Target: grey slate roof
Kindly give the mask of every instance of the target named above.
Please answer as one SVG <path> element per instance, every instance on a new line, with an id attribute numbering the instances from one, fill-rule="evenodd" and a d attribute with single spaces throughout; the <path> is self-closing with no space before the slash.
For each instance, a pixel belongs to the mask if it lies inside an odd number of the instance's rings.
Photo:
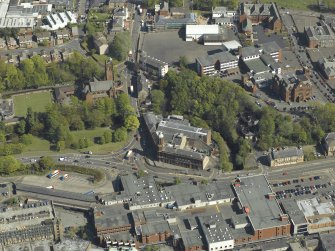
<path id="1" fill-rule="evenodd" d="M 269 54 L 277 52 L 281 49 L 279 45 L 274 41 L 270 41 L 272 42 L 263 43 L 261 46 L 261 47 L 264 51 L 264 52 Z"/>
<path id="2" fill-rule="evenodd" d="M 257 48 L 253 46 L 248 46 L 250 47 L 244 47 L 240 48 L 240 55 L 243 57 L 248 57 L 256 55 L 260 55 L 261 54 L 258 48 Z"/>
<path id="3" fill-rule="evenodd" d="M 266 195 L 273 192 L 266 179 L 264 175 L 258 175 L 256 176 L 243 177 L 239 178 L 240 182 L 240 186 L 234 186 L 235 192 L 242 206 L 242 207 L 249 208 L 250 210 L 248 217 L 254 229 L 262 229 L 271 228 L 284 225 L 289 225 L 288 221 L 281 221 L 279 217 L 283 213 L 276 199 L 269 200 Z"/>
<path id="4" fill-rule="evenodd" d="M 276 159 L 292 157 L 297 156 L 303 156 L 303 150 L 296 147 L 288 147 L 288 148 L 277 150 L 272 151 L 271 153 L 272 159 Z"/>
<path id="5" fill-rule="evenodd" d="M 238 60 L 236 56 L 232 55 L 230 52 L 224 51 L 226 52 L 220 52 L 212 55 L 202 56 L 197 58 L 198 61 L 200 65 L 205 66 L 209 66 L 213 65 L 218 61 L 221 63 L 225 63 L 229 62 L 236 61 Z"/>
<path id="6" fill-rule="evenodd" d="M 330 132 L 332 133 L 328 133 L 325 137 L 325 142 L 327 143 L 328 147 L 331 147 L 335 145 L 335 132 Z"/>
<path id="7" fill-rule="evenodd" d="M 268 72 L 270 71 L 269 67 L 265 64 L 264 63 L 260 58 L 256 58 L 256 59 L 249 60 L 244 62 L 249 70 L 250 71 L 251 71 L 255 74 L 263 73 L 264 72 Z"/>
<path id="8" fill-rule="evenodd" d="M 298 206 L 296 200 L 284 200 L 281 202 L 285 211 L 289 216 L 294 225 L 306 224 L 307 222 L 305 217 L 303 213 Z"/>

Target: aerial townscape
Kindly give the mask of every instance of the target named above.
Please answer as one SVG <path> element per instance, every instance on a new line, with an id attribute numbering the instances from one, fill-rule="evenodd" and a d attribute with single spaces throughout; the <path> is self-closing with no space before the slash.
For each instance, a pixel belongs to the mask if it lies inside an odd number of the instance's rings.
<path id="1" fill-rule="evenodd" d="M 225 250 L 256 251 L 335 251 L 335 0 L 36 0 L 0 0 L 0 251 L 221 251 Z"/>

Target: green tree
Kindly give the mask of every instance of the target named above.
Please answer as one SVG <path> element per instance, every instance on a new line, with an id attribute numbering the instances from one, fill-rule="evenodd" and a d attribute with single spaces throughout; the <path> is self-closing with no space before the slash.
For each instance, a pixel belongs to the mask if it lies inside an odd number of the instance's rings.
<path id="1" fill-rule="evenodd" d="M 25 134 L 26 127 L 26 123 L 25 120 L 20 120 L 18 124 L 17 123 L 16 128 L 15 130 L 18 135 L 22 135 Z"/>
<path id="2" fill-rule="evenodd" d="M 55 161 L 49 156 L 44 156 L 39 159 L 38 164 L 41 172 L 42 171 L 47 170 L 51 170 L 55 165 Z"/>
<path id="3" fill-rule="evenodd" d="M 33 135 L 31 134 L 25 134 L 20 137 L 20 142 L 25 145 L 31 145 L 33 142 Z"/>
<path id="4" fill-rule="evenodd" d="M 116 129 L 113 134 L 113 141 L 115 142 L 119 142 L 123 141 L 127 139 L 127 129 L 125 127 L 121 127 L 121 128 Z"/>
<path id="5" fill-rule="evenodd" d="M 110 53 L 111 56 L 119 61 L 123 61 L 127 58 L 129 50 L 131 49 L 131 36 L 129 32 L 127 31 L 125 32 L 120 32 L 116 34 L 112 43 L 111 44 L 109 49 Z"/>
<path id="6" fill-rule="evenodd" d="M 181 56 L 179 59 L 179 66 L 183 68 L 187 68 L 189 63 L 187 57 L 185 56 Z"/>
<path id="7" fill-rule="evenodd" d="M 105 131 L 103 135 L 105 143 L 106 142 L 107 143 L 112 142 L 113 137 L 112 136 L 112 132 L 110 131 Z"/>
<path id="8" fill-rule="evenodd" d="M 3 156 L 5 157 L 0 157 L 0 173 L 7 175 L 12 173 L 22 168 L 21 165 L 21 164 L 17 159 L 12 156 Z"/>
<path id="9" fill-rule="evenodd" d="M 175 185 L 177 185 L 181 183 L 181 179 L 179 177 L 175 177 Z"/>
<path id="10" fill-rule="evenodd" d="M 134 130 L 138 128 L 139 128 L 140 123 L 138 119 L 135 115 L 128 115 L 125 119 L 125 121 L 124 126 L 129 130 Z"/>
<path id="11" fill-rule="evenodd" d="M 152 106 L 154 113 L 159 114 L 160 114 L 164 111 L 165 97 L 164 92 L 160 90 L 152 90 L 150 94 L 151 99 L 152 103 Z"/>
<path id="12" fill-rule="evenodd" d="M 57 151 L 60 151 L 65 149 L 66 145 L 65 146 L 65 141 L 63 140 L 61 140 L 56 143 L 56 147 Z"/>

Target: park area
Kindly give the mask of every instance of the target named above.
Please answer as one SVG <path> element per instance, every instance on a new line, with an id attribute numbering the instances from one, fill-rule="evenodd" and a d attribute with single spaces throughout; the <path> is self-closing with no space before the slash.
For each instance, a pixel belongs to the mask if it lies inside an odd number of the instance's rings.
<path id="1" fill-rule="evenodd" d="M 19 117 L 23 117 L 26 116 L 27 111 L 28 107 L 31 107 L 34 112 L 41 112 L 45 111 L 46 106 L 52 103 L 53 99 L 52 94 L 50 91 L 43 91 L 39 92 L 25 93 L 23 94 L 13 95 L 14 107 L 15 116 Z"/>

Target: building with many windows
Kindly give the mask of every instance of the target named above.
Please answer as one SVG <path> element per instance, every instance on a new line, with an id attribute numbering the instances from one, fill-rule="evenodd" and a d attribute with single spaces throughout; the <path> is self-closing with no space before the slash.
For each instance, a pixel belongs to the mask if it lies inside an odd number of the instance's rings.
<path id="1" fill-rule="evenodd" d="M 241 27 L 245 26 L 246 22 L 248 27 L 251 27 L 251 25 L 264 24 L 268 28 L 276 32 L 280 31 L 283 25 L 276 3 L 263 4 L 259 3 L 252 4 L 246 3 L 241 3 L 240 8 L 240 15 L 239 20 Z"/>
<path id="2" fill-rule="evenodd" d="M 161 78 L 165 76 L 169 69 L 168 63 L 165 62 L 156 58 L 148 56 L 144 53 L 142 53 L 140 57 L 140 65 L 143 70 L 151 74 Z"/>
<path id="3" fill-rule="evenodd" d="M 273 167 L 300 163 L 304 161 L 304 156 L 302 148 L 294 147 L 287 147 L 289 148 L 285 148 L 273 149 L 270 153 L 268 157 L 270 166 Z"/>
<path id="4" fill-rule="evenodd" d="M 309 26 L 304 28 L 304 32 L 307 42 L 309 48 L 328 47 L 335 47 L 335 34 L 331 27 L 324 22 L 319 26 Z"/>
<path id="5" fill-rule="evenodd" d="M 143 115 L 147 131 L 151 136 L 151 141 L 156 147 L 157 159 L 161 162 L 184 167 L 196 169 L 205 169 L 209 161 L 209 157 L 212 151 L 211 142 L 211 131 L 206 129 L 195 127 L 190 125 L 189 121 L 178 115 L 171 115 L 164 119 L 162 116 L 155 115 L 150 112 Z"/>
<path id="6" fill-rule="evenodd" d="M 215 54 L 196 58 L 197 71 L 200 76 L 205 75 L 214 75 L 220 72 L 223 73 L 235 73 L 239 72 L 238 62 L 238 58 L 230 53 L 228 52 L 221 52 Z"/>
<path id="7" fill-rule="evenodd" d="M 287 215 L 283 213 L 267 180 L 264 175 L 256 175 L 258 176 L 242 177 L 237 179 L 233 186 L 239 206 L 244 211 L 247 221 L 243 218 L 239 217 L 233 223 L 235 229 L 249 227 L 249 234 L 240 235 L 235 237 L 235 245 L 242 245 L 242 244 L 254 241 L 260 241 L 270 239 L 286 237 L 290 235 L 290 223 Z"/>
<path id="8" fill-rule="evenodd" d="M 298 74 L 300 75 L 292 74 L 276 74 L 273 79 L 273 89 L 280 98 L 286 102 L 300 102 L 309 99 L 312 95 L 313 89 L 311 81 L 307 78 L 305 74 Z"/>

